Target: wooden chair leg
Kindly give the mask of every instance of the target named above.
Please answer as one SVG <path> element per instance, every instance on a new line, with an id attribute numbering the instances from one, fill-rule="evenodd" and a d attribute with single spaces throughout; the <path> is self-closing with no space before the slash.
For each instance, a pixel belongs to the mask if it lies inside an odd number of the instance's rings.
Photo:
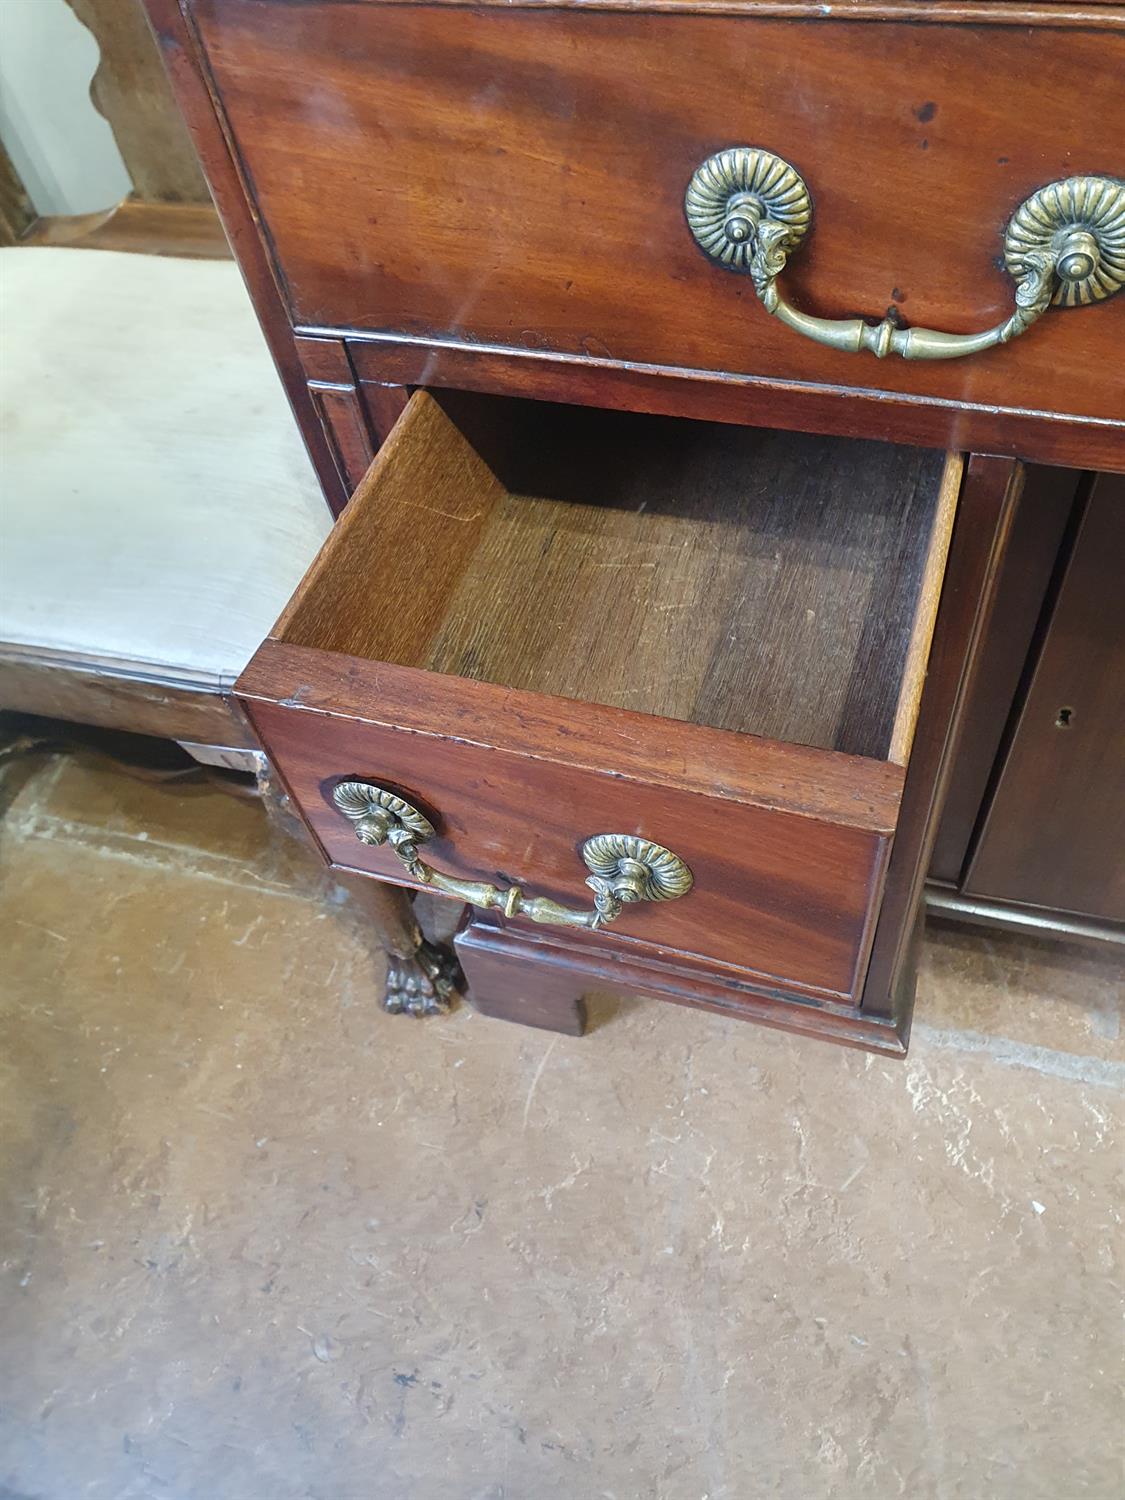
<path id="1" fill-rule="evenodd" d="M 467 997 L 480 1014 L 576 1036 L 583 1035 L 587 1023 L 582 977 L 558 962 L 536 962 L 526 949 L 513 952 L 503 930 L 484 925 L 470 924 L 454 937 L 454 947 L 467 983 Z"/>

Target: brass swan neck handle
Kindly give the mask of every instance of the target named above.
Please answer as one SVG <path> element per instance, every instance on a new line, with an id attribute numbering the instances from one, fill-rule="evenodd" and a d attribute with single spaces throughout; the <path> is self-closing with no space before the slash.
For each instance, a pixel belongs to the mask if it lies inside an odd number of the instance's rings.
<path id="1" fill-rule="evenodd" d="M 584 882 L 595 893 L 591 909 L 571 908 L 544 897 L 526 896 L 517 884 L 506 887 L 444 875 L 422 859 L 418 848 L 435 834 L 434 826 L 416 807 L 390 791 L 368 781 L 349 780 L 337 783 L 331 791 L 332 804 L 352 822 L 357 840 L 372 846 L 389 844 L 412 879 L 476 907 L 501 910 L 506 917 L 522 916 L 538 923 L 595 929 L 616 919 L 628 903 L 674 899 L 687 893 L 694 883 L 690 869 L 677 855 L 660 845 L 633 835 L 596 833 L 582 845 L 582 859 L 591 873 Z"/>
<path id="2" fill-rule="evenodd" d="M 1007 342 L 1025 332 L 1051 305 L 1076 306 L 1106 299 L 1125 286 L 1125 183 L 1105 177 L 1083 176 L 1050 183 L 1020 205 L 1006 228 L 1004 262 L 1016 285 L 1013 313 L 993 327 L 975 334 L 953 334 L 925 328 L 901 327 L 892 317 L 873 324 L 861 318 L 827 319 L 805 313 L 788 302 L 778 287 L 779 276 L 810 230 L 813 203 L 806 185 L 793 166 L 771 152 L 739 146 L 716 153 L 695 170 L 685 196 L 685 213 L 693 236 L 704 251 L 726 269 L 747 273 L 766 312 L 815 342 L 846 352 L 868 351 L 881 358 L 893 353 L 910 360 L 939 360 L 967 356 Z"/>

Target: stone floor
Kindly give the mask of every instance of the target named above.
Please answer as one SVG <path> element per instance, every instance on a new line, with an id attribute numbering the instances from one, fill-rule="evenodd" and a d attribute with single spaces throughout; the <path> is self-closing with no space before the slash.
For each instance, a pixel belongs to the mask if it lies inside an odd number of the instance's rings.
<path id="1" fill-rule="evenodd" d="M 258 809 L 210 791 L 170 793 L 61 757 L 23 780 L 3 826 L 2 1318 L 0 1496 L 16 1500 L 858 1500 L 1121 1500 L 1120 1129 L 1125 1043 L 1118 1030 L 1125 976 L 1118 954 L 943 930 L 928 943 L 912 1052 L 905 1066 L 654 1002 L 599 1003 L 595 1033 L 579 1041 L 484 1020 L 464 1008 L 436 1023 L 383 1016 L 376 1007 L 377 965 L 356 915 L 299 850 L 273 838 Z"/>

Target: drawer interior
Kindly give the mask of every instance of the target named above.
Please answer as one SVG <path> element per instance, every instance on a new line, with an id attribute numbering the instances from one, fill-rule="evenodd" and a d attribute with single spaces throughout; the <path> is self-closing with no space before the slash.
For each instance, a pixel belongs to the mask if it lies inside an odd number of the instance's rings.
<path id="1" fill-rule="evenodd" d="M 905 762 L 959 483 L 960 461 L 934 451 L 455 392 L 417 392 L 275 632 L 287 643 L 866 757 Z"/>

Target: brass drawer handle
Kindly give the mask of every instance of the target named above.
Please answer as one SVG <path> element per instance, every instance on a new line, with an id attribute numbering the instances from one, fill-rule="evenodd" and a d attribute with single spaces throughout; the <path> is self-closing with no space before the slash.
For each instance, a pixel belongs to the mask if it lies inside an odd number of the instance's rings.
<path id="1" fill-rule="evenodd" d="M 499 908 L 507 916 L 525 916 L 536 922 L 594 929 L 617 918 L 627 903 L 675 899 L 689 892 L 694 876 L 681 858 L 662 846 L 632 835 L 603 833 L 592 836 L 582 845 L 582 858 L 592 873 L 585 882 L 594 892 L 594 906 L 589 911 L 570 908 L 543 897 L 526 897 L 518 886 L 500 888 L 489 883 L 463 880 L 440 873 L 420 858 L 418 847 L 434 835 L 434 827 L 416 807 L 388 790 L 367 781 L 344 781 L 333 787 L 332 802 L 352 822 L 357 840 L 376 847 L 389 843 L 413 879 L 479 908 Z"/>
<path id="2" fill-rule="evenodd" d="M 1104 300 L 1125 286 L 1125 183 L 1102 176 L 1078 176 L 1046 185 L 1021 204 L 1006 226 L 1004 264 L 1016 283 L 1014 312 L 997 326 L 976 334 L 950 334 L 924 328 L 901 328 L 890 317 L 875 325 L 860 319 L 825 319 L 801 312 L 783 298 L 776 284 L 790 254 L 798 249 L 811 227 L 812 201 L 806 185 L 794 167 L 770 151 L 738 146 L 709 157 L 694 173 L 685 196 L 685 212 L 691 232 L 704 251 L 726 269 L 750 274 L 758 297 L 767 312 L 806 337 L 846 353 L 867 350 L 882 358 L 890 352 L 915 361 L 963 357 L 1007 342 L 1026 331 L 1052 304 L 1068 307 Z"/>

